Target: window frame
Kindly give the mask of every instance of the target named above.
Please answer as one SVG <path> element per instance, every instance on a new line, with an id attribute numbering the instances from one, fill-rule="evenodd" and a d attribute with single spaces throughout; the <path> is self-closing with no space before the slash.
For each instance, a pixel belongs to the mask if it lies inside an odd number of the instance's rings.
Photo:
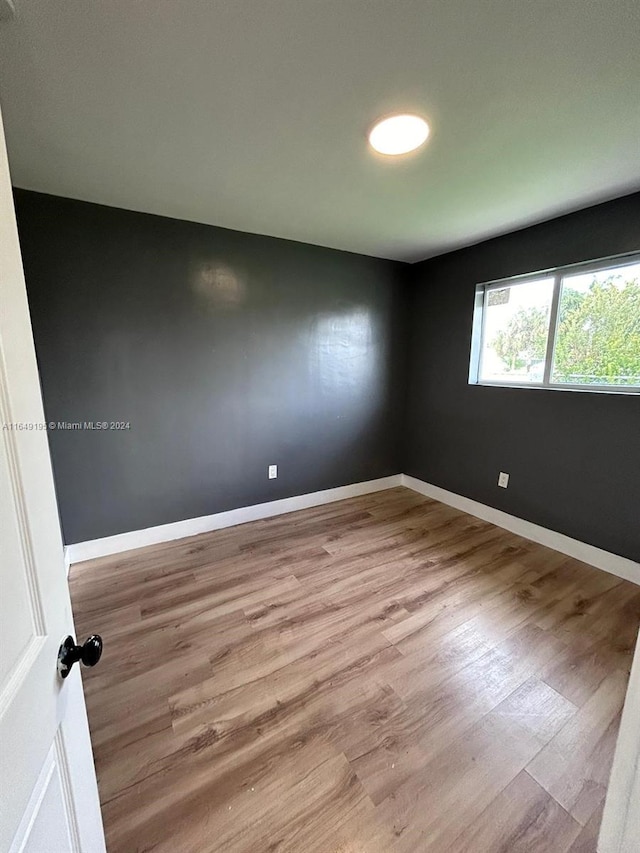
<path id="1" fill-rule="evenodd" d="M 580 391 L 588 393 L 608 393 L 634 395 L 640 394 L 640 386 L 624 386 L 592 384 L 551 383 L 551 377 L 557 336 L 560 301 L 564 277 L 578 274 L 585 274 L 640 263 L 640 251 L 636 251 L 600 259 L 561 266 L 529 273 L 492 280 L 476 285 L 473 314 L 469 376 L 468 381 L 469 385 L 523 389 L 538 389 L 558 391 Z M 523 383 L 516 380 L 511 383 L 508 379 L 494 380 L 485 380 L 480 378 L 486 314 L 485 306 L 487 294 L 491 291 L 553 277 L 553 288 L 549 319 L 549 329 L 545 354 L 543 381 Z"/>

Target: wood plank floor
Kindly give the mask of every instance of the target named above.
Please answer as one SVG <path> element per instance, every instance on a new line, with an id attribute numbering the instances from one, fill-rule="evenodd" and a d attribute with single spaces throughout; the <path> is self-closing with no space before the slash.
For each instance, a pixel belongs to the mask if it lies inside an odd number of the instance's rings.
<path id="1" fill-rule="evenodd" d="M 298 851 L 302 853 L 365 853 L 433 851 L 589 853 L 595 844 L 640 613 L 640 588 L 410 491 L 400 488 L 73 566 L 71 586 L 78 636 L 101 632 L 106 646 L 102 662 L 84 678 L 109 853 L 156 851 L 175 853 Z"/>

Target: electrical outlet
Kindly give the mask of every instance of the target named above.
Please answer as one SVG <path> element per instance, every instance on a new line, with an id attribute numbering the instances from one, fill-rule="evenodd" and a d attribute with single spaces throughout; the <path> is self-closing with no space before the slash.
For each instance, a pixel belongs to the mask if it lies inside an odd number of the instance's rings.
<path id="1" fill-rule="evenodd" d="M 498 486 L 506 489 L 508 487 L 509 479 L 509 473 L 501 472 L 500 471 L 498 481 Z"/>
<path id="2" fill-rule="evenodd" d="M 273 464 L 268 466 L 268 477 L 269 479 L 273 479 L 277 478 L 278 474 L 277 473 L 277 465 Z"/>

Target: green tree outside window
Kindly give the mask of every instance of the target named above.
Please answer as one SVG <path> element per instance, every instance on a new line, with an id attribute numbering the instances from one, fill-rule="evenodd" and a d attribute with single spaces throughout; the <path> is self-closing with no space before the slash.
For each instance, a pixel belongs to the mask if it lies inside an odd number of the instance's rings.
<path id="1" fill-rule="evenodd" d="M 600 281 L 595 277 L 587 291 L 578 291 L 565 284 L 560 301 L 552 380 L 559 383 L 574 384 L 640 385 L 640 278 L 625 280 L 617 275 Z M 507 372 L 513 372 L 526 368 L 527 372 L 545 357 L 548 327 L 547 311 L 539 308 L 522 308 L 512 317 L 506 329 L 498 333 L 492 343 L 494 350 L 505 365 Z"/>

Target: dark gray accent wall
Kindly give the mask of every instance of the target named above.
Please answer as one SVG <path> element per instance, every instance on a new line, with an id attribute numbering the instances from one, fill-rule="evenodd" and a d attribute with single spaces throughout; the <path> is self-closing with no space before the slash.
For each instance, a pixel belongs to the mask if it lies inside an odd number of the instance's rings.
<path id="1" fill-rule="evenodd" d="M 475 284 L 479 282 L 640 249 L 640 193 L 411 266 L 301 244 L 16 190 L 17 215 L 47 420 L 55 422 L 130 422 L 130 430 L 50 430 L 49 436 L 65 541 L 72 543 L 388 475 L 401 471 L 623 556 L 640 559 L 640 397 L 609 394 L 471 386 L 467 384 Z M 499 469 L 511 473 L 508 491 L 496 487 Z M 267 465 L 279 464 L 279 479 L 267 480 Z"/>
<path id="2" fill-rule="evenodd" d="M 17 217 L 47 420 L 55 422 L 130 422 L 128 430 L 49 430 L 49 437 L 65 542 L 72 543 L 398 473 L 403 364 L 403 308 L 399 264 L 311 246 L 16 190 Z M 267 465 L 278 464 L 279 479 L 267 480 Z"/>
<path id="3" fill-rule="evenodd" d="M 409 367 L 407 390 L 406 442 L 402 464 L 405 473 L 601 548 L 636 560 L 640 558 L 640 397 L 598 393 L 470 386 L 468 378 L 475 285 L 484 281 L 632 251 L 640 250 L 640 194 L 635 194 L 411 266 L 408 271 Z M 511 473 L 508 490 L 496 487 L 499 470 Z"/>

